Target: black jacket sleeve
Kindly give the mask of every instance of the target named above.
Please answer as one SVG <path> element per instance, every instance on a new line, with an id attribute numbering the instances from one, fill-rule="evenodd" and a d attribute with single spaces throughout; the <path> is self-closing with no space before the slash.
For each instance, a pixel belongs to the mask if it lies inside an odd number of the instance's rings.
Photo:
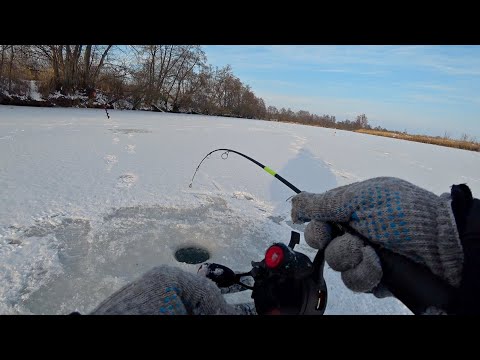
<path id="1" fill-rule="evenodd" d="M 453 185 L 451 190 L 452 202 L 452 208 L 456 222 L 464 254 L 464 260 L 461 285 L 457 292 L 451 309 L 454 314 L 480 314 L 480 200 L 473 198 L 471 191 L 465 183 L 460 185 Z"/>

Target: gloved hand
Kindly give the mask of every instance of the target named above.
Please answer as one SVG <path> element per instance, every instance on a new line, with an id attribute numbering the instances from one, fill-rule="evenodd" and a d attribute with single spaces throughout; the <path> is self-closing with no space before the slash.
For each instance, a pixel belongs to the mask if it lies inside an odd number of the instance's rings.
<path id="1" fill-rule="evenodd" d="M 189 273 L 175 267 L 162 265 L 151 270 L 135 281 L 127 285 L 115 293 L 99 305 L 91 314 L 96 315 L 111 315 L 115 314 L 124 315 L 230 315 L 238 314 L 238 310 L 226 303 L 218 288 L 213 281 L 201 275 Z"/>
<path id="2" fill-rule="evenodd" d="M 310 221 L 305 230 L 305 240 L 312 248 L 325 249 L 325 259 L 332 269 L 341 272 L 342 280 L 349 289 L 358 292 L 372 292 L 377 296 L 381 287 L 382 272 L 380 261 L 374 249 L 356 236 L 346 234 L 332 239 L 332 228 L 325 222 L 329 221 L 348 224 L 371 242 L 426 266 L 436 275 L 455 287 L 460 286 L 464 256 L 451 206 L 450 194 L 436 195 L 401 179 L 389 177 L 380 177 L 336 188 L 321 194 L 303 192 L 292 198 L 292 221 L 296 223 Z"/>

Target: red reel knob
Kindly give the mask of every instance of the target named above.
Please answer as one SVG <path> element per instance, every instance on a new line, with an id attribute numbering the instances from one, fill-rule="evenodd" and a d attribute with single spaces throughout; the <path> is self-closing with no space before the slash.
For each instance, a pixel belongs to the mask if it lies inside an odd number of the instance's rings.
<path id="1" fill-rule="evenodd" d="M 281 265 L 285 257 L 284 251 L 281 247 L 277 245 L 273 245 L 266 251 L 265 258 L 265 263 L 268 268 L 273 269 Z"/>

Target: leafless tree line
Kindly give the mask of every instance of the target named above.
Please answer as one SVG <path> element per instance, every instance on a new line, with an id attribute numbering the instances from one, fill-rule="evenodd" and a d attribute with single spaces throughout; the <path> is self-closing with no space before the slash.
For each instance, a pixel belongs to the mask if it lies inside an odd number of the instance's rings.
<path id="1" fill-rule="evenodd" d="M 308 111 L 302 110 L 295 112 L 290 109 L 281 108 L 280 110 L 273 106 L 268 106 L 266 116 L 267 120 L 286 122 L 299 123 L 309 125 L 348 130 L 372 129 L 368 122 L 367 116 L 364 114 L 358 115 L 354 121 L 349 120 L 347 119 L 343 121 L 337 121 L 335 116 L 327 115 L 318 115 L 309 113 Z M 380 127 L 376 127 L 375 130 L 386 130 Z"/>
<path id="2" fill-rule="evenodd" d="M 122 103 L 134 109 L 151 108 L 177 112 L 186 112 L 254 118 L 264 118 L 266 113 L 265 103 L 234 75 L 231 67 L 218 68 L 208 65 L 205 54 L 199 45 L 156 45 L 134 46 L 94 45 L 0 45 L 0 90 L 5 90 L 12 94 L 22 95 L 26 93 L 25 80 L 36 80 L 44 97 L 57 91 L 64 95 L 70 95 L 80 92 L 88 93 L 95 89 L 100 90 L 113 100 L 123 100 Z"/>
<path id="3" fill-rule="evenodd" d="M 26 80 L 37 80 L 44 92 L 60 91 L 66 95 L 72 94 L 76 90 L 95 86 L 112 45 L 103 46 L 93 45 L 0 45 L 0 87 L 14 94 L 22 94 L 20 84 Z"/>
<path id="4" fill-rule="evenodd" d="M 220 68 L 209 65 L 205 53 L 199 45 L 141 45 L 129 46 L 107 45 L 0 45 L 0 100 L 3 93 L 22 95 L 28 94 L 29 88 L 28 80 L 35 80 L 44 99 L 56 92 L 66 95 L 82 93 L 88 96 L 94 96 L 94 90 L 101 91 L 110 103 L 115 103 L 118 108 L 148 109 L 250 118 L 287 122 L 349 130 L 372 129 L 365 114 L 358 115 L 355 120 L 336 121 L 335 116 L 312 114 L 304 110 L 295 112 L 289 109 L 266 106 L 262 98 L 256 96 L 250 88 L 234 75 L 230 65 Z M 461 140 L 466 141 L 472 140 L 464 133 Z M 377 126 L 375 130 L 387 130 Z"/>
<path id="5" fill-rule="evenodd" d="M 81 91 L 87 95 L 95 89 L 100 90 L 112 100 L 132 109 L 152 109 L 177 112 L 190 112 L 211 115 L 218 115 L 301 123 L 312 125 L 350 129 L 355 129 L 369 127 L 365 114 L 353 121 L 336 122 L 335 116 L 326 115 L 320 116 L 302 110 L 295 113 L 290 109 L 278 109 L 272 106 L 266 107 L 264 100 L 256 96 L 250 88 L 234 75 L 230 65 L 221 68 L 210 66 L 200 45 L 154 45 L 132 46 L 98 45 L 1 45 L 0 72 L 0 88 L 14 94 L 21 94 L 28 91 L 24 80 L 36 80 L 44 98 L 55 91 L 67 96 Z"/>

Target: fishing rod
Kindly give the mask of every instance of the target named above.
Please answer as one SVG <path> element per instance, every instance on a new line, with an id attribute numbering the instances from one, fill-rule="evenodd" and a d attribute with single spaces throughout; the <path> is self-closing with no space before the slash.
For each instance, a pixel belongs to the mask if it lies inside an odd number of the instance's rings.
<path id="1" fill-rule="evenodd" d="M 207 154 L 201 161 L 197 167 L 193 176 L 191 182 L 189 186 L 191 189 L 195 176 L 204 160 L 208 158 L 212 153 L 219 151 L 224 151 L 221 156 L 225 161 L 228 157 L 229 152 L 235 153 L 247 159 L 263 169 L 265 171 L 279 180 L 296 193 L 298 194 L 302 191 L 300 190 L 269 167 L 264 165 L 256 160 L 246 155 L 234 150 L 230 149 L 216 149 Z"/>
<path id="2" fill-rule="evenodd" d="M 361 239 L 375 249 L 381 261 L 383 273 L 382 281 L 393 295 L 403 303 L 415 314 L 421 314 L 425 312 L 427 308 L 434 306 L 442 309 L 446 309 L 450 306 L 452 299 L 452 288 L 426 268 L 426 267 L 412 261 L 401 255 L 395 253 L 372 242 L 354 229 L 348 223 L 327 222 L 326 223 L 330 226 L 332 231 L 331 236 L 333 238 L 348 233 Z M 207 154 L 201 161 L 196 169 L 189 186 L 191 189 L 196 174 L 205 159 L 215 152 L 224 151 L 221 156 L 226 161 L 230 152 L 237 154 L 252 162 L 283 183 L 297 194 L 303 192 L 281 176 L 275 171 L 269 167 L 242 153 L 231 149 L 215 149 Z M 318 251 L 317 256 L 322 258 L 322 265 L 317 268 L 323 269 L 323 255 Z M 411 281 L 415 278 L 415 282 Z"/>
<path id="3" fill-rule="evenodd" d="M 295 186 L 284 178 L 271 168 L 248 156 L 240 152 L 231 149 L 227 149 L 219 148 L 221 149 L 216 149 L 210 152 L 202 159 L 197 167 L 193 176 L 190 183 L 189 187 L 192 188 L 193 183 L 195 176 L 205 159 L 209 158 L 210 155 L 216 152 L 220 151 L 224 151 L 221 156 L 224 160 L 228 159 L 228 156 L 230 152 L 237 154 L 243 157 L 252 162 L 280 181 L 292 190 L 297 194 L 303 192 Z M 357 233 L 356 231 L 347 224 L 341 224 L 330 222 L 327 223 L 332 227 L 332 231 L 334 232 L 335 236 L 348 232 L 356 235 L 361 237 L 362 235 Z"/>

